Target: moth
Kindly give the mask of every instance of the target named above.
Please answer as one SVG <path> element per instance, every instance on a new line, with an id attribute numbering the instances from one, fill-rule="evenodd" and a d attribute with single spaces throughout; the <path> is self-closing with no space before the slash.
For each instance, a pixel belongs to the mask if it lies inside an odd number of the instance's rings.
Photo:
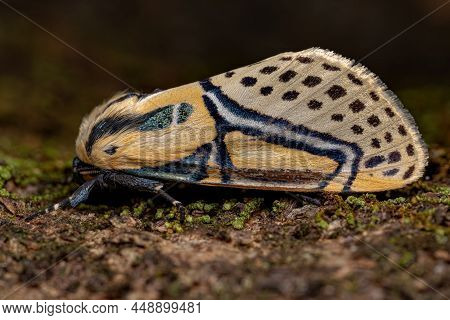
<path id="1" fill-rule="evenodd" d="M 73 162 L 73 173 L 84 182 L 70 197 L 48 208 L 43 212 L 48 212 L 64 207 L 75 207 L 87 199 L 93 190 L 118 185 L 135 190 L 156 192 L 176 205 L 181 204 L 161 189 L 164 181 L 176 181 L 211 186 L 294 191 L 299 192 L 321 191 L 328 192 L 371 192 L 400 188 L 422 177 L 428 158 L 427 149 L 412 117 L 399 100 L 378 78 L 365 67 L 328 50 L 311 48 L 300 52 L 288 52 L 190 84 L 149 94 L 134 92 L 121 93 L 96 108 L 82 121 L 76 143 L 76 156 Z"/>

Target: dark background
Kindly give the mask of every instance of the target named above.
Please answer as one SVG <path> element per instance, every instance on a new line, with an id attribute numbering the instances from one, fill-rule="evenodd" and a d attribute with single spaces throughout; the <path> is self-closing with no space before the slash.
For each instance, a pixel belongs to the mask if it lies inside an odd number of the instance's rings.
<path id="1" fill-rule="evenodd" d="M 286 51 L 298 51 L 314 46 L 331 49 L 345 56 L 360 59 L 443 3 L 443 0 L 375 1 L 338 0 L 310 1 L 118 1 L 41 1 L 9 0 L 10 4 L 136 89 L 146 92 L 159 88 L 165 89 L 194 81 Z M 72 146 L 82 116 L 98 104 L 126 86 L 50 36 L 0 2 L 0 130 L 11 135 L 35 136 Z M 427 142 L 449 146 L 450 108 L 450 4 L 365 59 L 363 63 L 379 76 L 401 99 L 417 120 Z"/>

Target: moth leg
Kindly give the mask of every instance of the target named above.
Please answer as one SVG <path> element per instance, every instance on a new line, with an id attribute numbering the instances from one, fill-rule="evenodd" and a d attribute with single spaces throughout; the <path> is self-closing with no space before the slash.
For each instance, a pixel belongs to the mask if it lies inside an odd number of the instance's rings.
<path id="1" fill-rule="evenodd" d="M 102 179 L 102 175 L 100 175 L 95 178 L 86 182 L 77 189 L 70 197 L 63 200 L 42 210 L 33 213 L 27 216 L 24 220 L 28 222 L 41 215 L 44 214 L 61 209 L 72 207 L 73 208 L 77 206 L 81 203 L 87 200 L 90 194 L 94 188 L 99 186 L 98 182 Z"/>
<path id="2" fill-rule="evenodd" d="M 181 202 L 177 200 L 172 197 L 167 193 L 163 190 L 161 189 L 157 191 L 157 194 L 161 196 L 167 200 L 167 201 L 171 202 L 173 206 L 177 207 L 177 208 L 180 212 L 180 221 L 183 222 L 184 222 L 186 213 L 186 209 L 182 204 Z"/>
<path id="3" fill-rule="evenodd" d="M 181 202 L 175 199 L 165 192 L 162 188 L 164 185 L 163 183 L 153 180 L 149 179 L 121 173 L 111 172 L 112 173 L 105 174 L 102 180 L 105 185 L 119 185 L 127 188 L 132 190 L 141 191 L 148 191 L 153 192 L 161 196 L 175 206 L 180 210 L 180 220 L 184 222 L 185 214 L 185 209 L 182 205 Z"/>
<path id="4" fill-rule="evenodd" d="M 321 206 L 322 204 L 322 199 L 317 198 L 309 196 L 302 194 L 298 194 L 297 196 L 304 202 L 318 206 Z"/>
<path id="5" fill-rule="evenodd" d="M 309 196 L 302 194 L 295 193 L 291 192 L 285 192 L 293 198 L 302 202 L 303 202 L 303 206 L 306 202 L 308 204 L 312 204 L 317 206 L 321 206 L 322 205 L 322 201 L 323 199 L 318 198 Z"/>
<path id="6" fill-rule="evenodd" d="M 118 185 L 126 188 L 131 190 L 140 191 L 149 191 L 157 193 L 164 185 L 161 182 L 145 178 L 139 177 L 129 174 L 117 172 L 109 172 L 104 174 L 100 182 L 103 187 L 114 186 Z"/>

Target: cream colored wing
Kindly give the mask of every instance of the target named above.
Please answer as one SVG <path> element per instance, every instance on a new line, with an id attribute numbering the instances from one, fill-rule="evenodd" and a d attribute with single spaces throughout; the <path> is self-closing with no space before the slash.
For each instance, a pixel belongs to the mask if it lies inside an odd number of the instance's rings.
<path id="1" fill-rule="evenodd" d="M 285 123 L 285 134 L 290 138 L 299 140 L 300 149 L 304 146 L 316 147 L 319 151 L 308 148 L 313 155 L 333 154 L 333 150 L 341 153 L 334 158 L 343 165 L 323 188 L 332 191 L 373 191 L 399 188 L 421 177 L 428 158 L 426 147 L 412 117 L 397 98 L 377 77 L 363 66 L 330 51 L 317 48 L 313 48 L 296 53 L 290 52 L 280 54 L 257 63 L 215 76 L 209 80 L 225 97 L 238 104 L 243 109 L 253 112 L 241 125 L 246 125 L 253 121 L 253 129 L 257 126 L 263 130 Z M 306 159 L 295 169 L 299 171 L 320 172 L 324 170 L 317 162 Z M 217 103 L 224 99 L 219 97 Z M 298 135 L 291 132 L 303 133 Z"/>

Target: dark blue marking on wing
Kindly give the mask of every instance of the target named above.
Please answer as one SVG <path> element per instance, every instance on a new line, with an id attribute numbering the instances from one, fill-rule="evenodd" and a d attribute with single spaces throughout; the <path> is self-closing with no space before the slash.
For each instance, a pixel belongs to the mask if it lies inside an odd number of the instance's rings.
<path id="1" fill-rule="evenodd" d="M 399 171 L 399 169 L 397 168 L 393 168 L 395 169 L 391 169 L 383 172 L 383 175 L 386 176 L 392 176 L 396 175 Z"/>
<path id="2" fill-rule="evenodd" d="M 174 106 L 173 105 L 169 105 L 162 108 L 157 109 L 156 112 L 151 112 L 151 115 L 147 116 L 144 123 L 138 127 L 139 130 L 144 131 L 150 131 L 164 129 L 170 126 L 172 122 Z"/>
<path id="3" fill-rule="evenodd" d="M 193 108 L 190 104 L 186 103 L 181 103 L 178 109 L 178 113 L 176 121 L 177 123 L 178 124 L 186 122 L 189 117 L 193 112 Z"/>
<path id="4" fill-rule="evenodd" d="M 141 125 L 147 119 L 143 116 L 136 116 L 126 115 L 128 116 L 113 117 L 105 118 L 96 123 L 92 129 L 90 133 L 87 141 L 85 147 L 89 156 L 91 154 L 94 143 L 99 139 L 105 136 L 114 134 L 124 130 L 127 130 L 135 128 Z"/>
<path id="5" fill-rule="evenodd" d="M 232 163 L 225 144 L 224 140 L 225 134 L 233 130 L 233 126 L 230 126 L 230 124 L 218 114 L 217 110 L 214 104 L 208 97 L 204 96 L 203 98 L 210 114 L 214 118 L 217 135 L 213 142 L 217 149 L 217 153 L 215 161 L 220 166 L 221 179 L 222 183 L 228 183 L 230 180 L 230 169 L 234 169 L 234 165 Z"/>
<path id="6" fill-rule="evenodd" d="M 358 170 L 360 161 L 363 155 L 362 149 L 356 143 L 352 143 L 336 138 L 330 134 L 312 130 L 302 125 L 295 125 L 284 119 L 276 118 L 271 117 L 246 108 L 224 94 L 221 89 L 213 84 L 209 79 L 200 82 L 200 84 L 205 91 L 213 93 L 228 111 L 244 119 L 249 118 L 259 122 L 263 125 L 269 123 L 282 128 L 285 130 L 290 130 L 301 135 L 315 137 L 327 142 L 338 145 L 350 147 L 355 155 L 355 158 L 351 165 L 351 172 L 349 177 L 344 185 L 344 192 L 351 190 L 351 186 L 356 177 Z M 230 123 L 221 117 L 217 110 L 217 106 L 204 94 L 203 99 L 211 115 L 216 121 L 217 130 L 223 135 L 227 132 L 237 130 L 249 135 L 257 136 L 262 138 L 267 142 L 282 145 L 286 147 L 308 152 L 315 155 L 325 156 L 337 162 L 338 165 L 335 171 L 327 176 L 325 180 L 320 183 L 320 188 L 326 187 L 330 181 L 340 173 L 347 160 L 345 153 L 338 149 L 325 149 L 305 143 L 285 138 L 285 137 L 267 134 L 263 129 L 257 129 L 245 126 L 241 126 Z"/>
<path id="7" fill-rule="evenodd" d="M 226 131 L 222 128 L 218 130 L 218 135 L 214 142 L 218 151 L 216 157 L 216 163 L 218 163 L 220 168 L 221 178 L 222 183 L 228 183 L 230 180 L 230 175 L 229 171 L 234 168 L 227 149 L 224 139 Z"/>
<path id="8" fill-rule="evenodd" d="M 200 147 L 192 154 L 180 160 L 174 161 L 161 166 L 149 167 L 143 167 L 139 169 L 131 169 L 125 170 L 126 172 L 137 176 L 157 178 L 161 179 L 182 181 L 189 182 L 196 182 L 204 179 L 208 177 L 207 170 L 207 164 L 211 151 L 212 147 L 210 143 L 208 143 Z"/>
<path id="9" fill-rule="evenodd" d="M 94 143 L 99 139 L 105 136 L 116 134 L 116 133 L 131 130 L 150 131 L 163 129 L 169 127 L 172 123 L 174 105 L 167 105 L 142 115 L 124 115 L 105 118 L 96 123 L 92 129 L 89 136 L 85 147 L 89 156 L 91 154 Z M 178 123 L 184 122 L 192 113 L 192 106 L 183 103 L 180 107 L 179 121 L 176 122 Z"/>
<path id="10" fill-rule="evenodd" d="M 365 167 L 368 168 L 373 168 L 379 165 L 385 161 L 386 161 L 386 158 L 382 155 L 375 155 L 377 156 L 373 156 L 366 161 L 365 163 Z"/>

